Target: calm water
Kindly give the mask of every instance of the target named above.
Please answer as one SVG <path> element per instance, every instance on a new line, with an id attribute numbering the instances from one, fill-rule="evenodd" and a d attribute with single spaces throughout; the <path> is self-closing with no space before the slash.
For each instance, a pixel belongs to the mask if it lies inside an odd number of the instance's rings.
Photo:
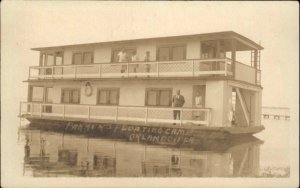
<path id="1" fill-rule="evenodd" d="M 211 150 L 202 150 L 194 146 L 182 148 L 178 147 L 170 147 L 158 145 L 148 145 L 125 141 L 100 138 L 96 138 L 36 130 L 20 130 L 18 142 L 20 146 L 24 148 L 23 173 L 24 176 L 44 177 L 59 176 L 76 176 L 99 177 L 242 177 L 289 177 L 289 156 L 287 147 L 289 135 L 289 121 L 281 120 L 264 120 L 263 123 L 267 129 L 261 133 L 257 134 L 255 138 L 242 142 L 238 142 L 222 149 L 217 147 Z"/>

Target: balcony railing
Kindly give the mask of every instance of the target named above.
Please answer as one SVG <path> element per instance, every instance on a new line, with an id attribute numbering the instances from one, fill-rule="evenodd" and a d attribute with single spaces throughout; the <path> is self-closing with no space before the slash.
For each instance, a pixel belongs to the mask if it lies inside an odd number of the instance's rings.
<path id="1" fill-rule="evenodd" d="M 123 122 L 134 122 L 144 124 L 150 124 L 154 123 L 158 124 L 162 123 L 166 124 L 171 123 L 169 124 L 175 123 L 181 126 L 187 124 L 194 125 L 204 125 L 209 126 L 210 119 L 211 115 L 211 110 L 207 108 L 173 108 L 151 107 L 120 106 L 110 106 L 88 105 L 59 104 L 34 103 L 27 102 L 20 102 L 20 117 L 36 117 L 51 118 L 72 119 L 95 120 L 100 122 L 104 121 Z M 174 120 L 173 115 L 174 110 L 180 111 L 180 119 Z"/>
<path id="2" fill-rule="evenodd" d="M 153 77 L 196 77 L 204 75 L 224 75 L 222 76 L 232 75 L 232 61 L 227 58 L 223 59 L 216 59 L 194 60 L 167 61 L 157 62 L 139 62 L 117 63 L 101 63 L 85 65 L 70 65 L 48 66 L 38 66 L 30 67 L 29 72 L 29 80 L 40 79 L 65 79 L 88 78 L 108 78 Z"/>

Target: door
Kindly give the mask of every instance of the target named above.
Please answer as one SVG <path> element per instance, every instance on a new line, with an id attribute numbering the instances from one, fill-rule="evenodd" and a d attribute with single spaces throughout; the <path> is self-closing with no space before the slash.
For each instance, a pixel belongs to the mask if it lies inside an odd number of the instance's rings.
<path id="1" fill-rule="evenodd" d="M 206 89 L 205 85 L 196 85 L 194 86 L 193 87 L 193 107 L 200 107 L 201 104 L 202 107 L 200 108 L 205 108 L 205 87 Z M 195 99 L 198 98 L 197 100 Z M 196 104 L 197 103 L 199 104 Z"/>
<path id="2" fill-rule="evenodd" d="M 200 108 L 205 108 L 205 90 L 206 86 L 204 85 L 197 85 L 193 86 L 193 108 L 197 108 L 202 109 Z M 206 120 L 206 116 L 205 112 L 197 110 L 193 111 L 193 119 L 196 120 L 200 121 L 204 121 Z"/>

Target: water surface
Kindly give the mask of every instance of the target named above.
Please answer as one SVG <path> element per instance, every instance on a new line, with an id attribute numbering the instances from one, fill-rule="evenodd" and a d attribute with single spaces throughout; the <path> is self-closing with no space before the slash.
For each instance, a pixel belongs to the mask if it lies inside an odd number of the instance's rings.
<path id="1" fill-rule="evenodd" d="M 25 176 L 43 177 L 62 176 L 101 177 L 289 177 L 288 141 L 289 121 L 281 120 L 264 120 L 263 123 L 267 129 L 256 135 L 256 138 L 238 141 L 226 147 L 215 147 L 211 149 L 202 149 L 196 146 L 184 147 L 176 147 L 157 145 L 144 144 L 120 140 L 82 136 L 39 130 L 40 129 L 21 129 L 18 142 L 20 146 L 24 147 L 23 174 Z"/>

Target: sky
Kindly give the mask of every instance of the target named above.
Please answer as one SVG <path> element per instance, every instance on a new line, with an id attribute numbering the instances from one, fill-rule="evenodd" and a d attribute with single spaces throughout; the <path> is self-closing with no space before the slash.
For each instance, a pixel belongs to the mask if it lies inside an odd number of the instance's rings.
<path id="1" fill-rule="evenodd" d="M 38 66 L 39 53 L 29 49 L 36 47 L 53 46 L 71 44 L 86 43 L 156 37 L 194 34 L 225 31 L 234 31 L 249 38 L 266 48 L 261 52 L 261 60 L 263 95 L 263 106 L 283 106 L 298 110 L 299 71 L 299 7 L 298 2 L 215 2 L 134 2 L 58 1 L 2 1 L 1 6 L 1 85 L 2 123 L 7 126 L 1 128 L 3 132 L 17 121 L 16 115 L 19 108 L 19 101 L 27 99 L 27 83 L 21 82 L 27 79 L 29 66 Z M 7 144 L 12 144 L 16 141 L 7 142 Z"/>

